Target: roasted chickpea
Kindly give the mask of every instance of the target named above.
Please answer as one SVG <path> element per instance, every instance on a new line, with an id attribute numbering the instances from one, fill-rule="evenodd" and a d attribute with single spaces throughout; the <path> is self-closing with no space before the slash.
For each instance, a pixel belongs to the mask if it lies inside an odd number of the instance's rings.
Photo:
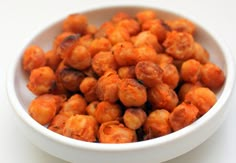
<path id="1" fill-rule="evenodd" d="M 88 24 L 85 32 L 85 35 L 94 35 L 97 31 L 98 30 L 96 26 L 92 24 Z"/>
<path id="2" fill-rule="evenodd" d="M 80 90 L 83 94 L 86 100 L 86 101 L 91 102 L 97 100 L 96 90 L 97 80 L 96 78 L 92 77 L 85 77 L 82 81 L 79 87 L 80 87 Z"/>
<path id="3" fill-rule="evenodd" d="M 168 54 L 162 53 L 158 53 L 157 56 L 157 61 L 155 63 L 159 64 L 157 65 L 165 64 L 169 64 L 173 63 L 174 60 L 173 57 L 169 56 Z"/>
<path id="4" fill-rule="evenodd" d="M 138 47 L 134 49 L 134 51 L 136 58 L 136 63 L 140 62 L 141 61 L 150 61 L 156 63 L 158 59 L 156 51 L 151 47 L 147 45 L 143 45 L 143 46 Z"/>
<path id="5" fill-rule="evenodd" d="M 185 100 L 183 100 L 187 103 L 191 103 L 196 106 L 199 110 L 199 111 L 198 115 L 201 116 L 203 115 L 216 103 L 217 99 L 215 94 L 209 88 L 203 87 L 198 87 L 194 89 L 191 89 L 185 96 Z"/>
<path id="6" fill-rule="evenodd" d="M 217 89 L 221 88 L 224 83 L 225 79 L 225 77 L 224 73 L 218 66 L 214 64 L 209 62 L 209 63 L 204 64 L 201 68 L 201 82 L 209 88 L 213 90 L 217 90 Z"/>
<path id="7" fill-rule="evenodd" d="M 98 129 L 98 124 L 93 116 L 87 115 L 73 115 L 75 116 L 71 116 L 66 122 L 63 131 L 63 135 L 65 136 L 79 140 L 81 140 L 91 142 L 95 142 L 96 140 L 96 136 Z"/>
<path id="8" fill-rule="evenodd" d="M 23 59 L 23 68 L 26 72 L 30 73 L 33 69 L 41 67 L 46 65 L 46 59 L 44 51 L 39 47 L 35 45 L 30 45 L 32 46 L 27 47 L 25 51 L 24 50 Z"/>
<path id="9" fill-rule="evenodd" d="M 162 63 L 160 66 L 163 71 L 162 81 L 166 84 L 172 89 L 175 89 L 177 87 L 180 80 L 180 76 L 178 71 L 175 65 L 174 64 Z"/>
<path id="10" fill-rule="evenodd" d="M 156 64 L 152 62 L 148 61 L 141 61 L 140 63 L 139 61 L 135 67 L 135 73 L 138 80 L 146 86 L 149 87 L 153 87 L 157 84 L 162 82 L 163 70 Z"/>
<path id="11" fill-rule="evenodd" d="M 87 114 L 92 116 L 95 117 L 95 113 L 97 106 L 99 102 L 100 101 L 92 101 L 94 102 L 89 103 L 86 108 L 86 112 Z"/>
<path id="12" fill-rule="evenodd" d="M 117 26 L 122 28 L 127 29 L 128 32 L 130 36 L 132 36 L 138 34 L 140 32 L 141 28 L 139 24 L 136 20 L 129 18 L 131 19 L 124 19 L 118 22 Z"/>
<path id="13" fill-rule="evenodd" d="M 204 64 L 208 62 L 209 62 L 209 54 L 206 49 L 203 48 L 199 43 L 195 42 L 194 44 L 194 48 L 193 59 L 197 60 L 198 61 L 202 64 Z"/>
<path id="14" fill-rule="evenodd" d="M 181 129 L 189 125 L 194 122 L 197 118 L 198 114 L 198 108 L 194 105 L 190 103 L 186 103 L 184 102 L 175 107 L 174 109 L 170 114 L 169 118 L 169 122 L 173 131 L 176 131 Z"/>
<path id="15" fill-rule="evenodd" d="M 55 74 L 51 68 L 47 66 L 43 66 L 45 67 L 40 67 L 32 70 L 32 72 L 30 74 L 29 80 L 27 84 L 28 89 L 33 93 L 36 95 L 41 95 L 43 94 L 52 92 L 54 90 L 56 83 L 56 78 Z"/>
<path id="16" fill-rule="evenodd" d="M 116 143 L 114 144 L 123 143 L 128 143 L 137 141 L 137 136 L 134 130 L 130 129 L 126 127 L 118 121 L 109 121 L 104 123 L 100 126 L 98 134 L 99 142 L 104 143 Z"/>
<path id="17" fill-rule="evenodd" d="M 154 87 L 150 88 L 148 91 L 148 101 L 151 103 L 152 107 L 153 110 L 158 109 L 165 109 L 171 112 L 178 103 L 178 97 L 173 89 L 170 88 L 167 84 L 161 83 L 159 84 L 158 84 Z"/>
<path id="18" fill-rule="evenodd" d="M 70 37 L 71 36 L 76 34 L 72 32 L 63 32 L 59 34 L 58 34 L 55 38 L 53 42 L 53 49 L 57 49 L 60 45 L 65 39 Z"/>
<path id="19" fill-rule="evenodd" d="M 142 84 L 138 83 L 138 81 L 134 79 L 122 79 L 120 83 L 119 84 L 118 95 L 121 102 L 127 107 L 138 107 L 143 105 L 147 100 L 147 94 L 146 89 Z"/>
<path id="20" fill-rule="evenodd" d="M 68 16 L 64 21 L 62 27 L 63 31 L 67 32 L 71 32 L 75 33 L 84 34 L 86 33 L 87 26 L 88 26 L 87 18 L 83 15 L 79 14 L 72 14 Z"/>
<path id="21" fill-rule="evenodd" d="M 35 120 L 42 125 L 45 125 L 49 123 L 60 109 L 63 102 L 65 100 L 64 97 L 50 94 L 45 94 L 43 95 L 38 96 L 34 99 L 33 99 L 28 108 L 29 115 Z"/>
<path id="22" fill-rule="evenodd" d="M 115 27 L 114 23 L 110 21 L 106 21 L 108 22 L 104 22 L 100 27 L 95 34 L 95 38 L 106 37 L 107 39 L 109 32 L 110 34 L 112 30 L 113 31 Z"/>
<path id="23" fill-rule="evenodd" d="M 112 17 L 111 20 L 113 23 L 117 23 L 125 19 L 128 19 L 132 17 L 127 13 L 125 12 L 119 12 L 115 13 Z"/>
<path id="24" fill-rule="evenodd" d="M 56 54 L 55 50 L 50 50 L 45 53 L 46 62 L 46 66 L 48 66 L 55 71 L 60 63 L 61 62 L 61 58 L 57 55 Z"/>
<path id="25" fill-rule="evenodd" d="M 92 35 L 88 34 L 84 35 L 80 37 L 79 38 L 76 43 L 78 45 L 84 46 L 85 47 L 89 49 L 89 48 L 91 44 L 94 39 Z M 92 55 L 90 51 L 91 57 Z"/>
<path id="26" fill-rule="evenodd" d="M 197 60 L 193 59 L 189 59 L 189 60 L 183 62 L 181 67 L 180 74 L 182 79 L 186 82 L 195 83 L 200 80 L 201 64 Z"/>
<path id="27" fill-rule="evenodd" d="M 125 67 L 120 67 L 118 70 L 118 74 L 121 79 L 128 78 L 135 78 L 136 77 L 135 74 L 135 66 L 123 66 Z"/>
<path id="28" fill-rule="evenodd" d="M 195 25 L 193 23 L 186 19 L 180 18 L 181 19 L 170 20 L 166 21 L 166 22 L 171 29 L 172 30 L 173 30 L 180 32 L 186 32 L 193 35 L 195 32 Z"/>
<path id="29" fill-rule="evenodd" d="M 90 51 L 92 57 L 93 57 L 98 53 L 101 51 L 108 51 L 110 50 L 112 46 L 110 41 L 106 38 L 102 37 L 98 37 L 100 38 L 95 38 L 91 43 L 89 47 L 89 51 Z"/>
<path id="30" fill-rule="evenodd" d="M 141 11 L 137 12 L 135 16 L 140 23 L 141 24 L 143 24 L 145 21 L 150 20 L 157 18 L 156 12 L 155 12 L 151 10 L 143 10 L 145 11 Z"/>
<path id="31" fill-rule="evenodd" d="M 186 94 L 192 89 L 199 87 L 200 87 L 203 85 L 199 82 L 195 83 L 185 83 L 181 85 L 179 91 L 178 92 L 178 96 L 180 101 L 184 101 L 185 97 Z"/>
<path id="32" fill-rule="evenodd" d="M 141 108 L 128 108 L 127 110 L 126 108 L 124 115 L 123 114 L 123 119 L 125 126 L 133 130 L 136 130 L 140 128 L 144 123 L 146 121 L 147 115 L 143 109 Z"/>
<path id="33" fill-rule="evenodd" d="M 166 38 L 164 42 L 163 41 L 163 46 L 166 48 L 165 51 L 167 53 L 176 59 L 183 60 L 184 60 L 188 59 L 192 57 L 194 52 L 194 40 L 192 35 L 186 32 L 181 32 L 173 31 L 168 33 Z"/>
<path id="34" fill-rule="evenodd" d="M 171 127 L 169 123 L 169 119 L 170 113 L 166 110 L 164 109 L 160 109 L 162 110 L 156 110 L 150 113 L 147 118 L 143 126 L 143 129 L 145 133 L 145 137 L 144 138 L 145 140 L 154 138 L 166 135 L 172 132 Z"/>
<path id="35" fill-rule="evenodd" d="M 113 46 L 114 45 L 117 43 L 126 41 L 130 41 L 130 35 L 127 29 L 126 29 L 122 27 L 117 26 L 108 33 L 107 34 L 108 39 L 109 39 Z"/>

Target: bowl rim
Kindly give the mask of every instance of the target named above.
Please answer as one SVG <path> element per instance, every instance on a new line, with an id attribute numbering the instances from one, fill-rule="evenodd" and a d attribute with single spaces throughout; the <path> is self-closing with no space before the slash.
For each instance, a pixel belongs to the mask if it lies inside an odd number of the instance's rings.
<path id="1" fill-rule="evenodd" d="M 17 97 L 14 84 L 15 78 L 15 73 L 17 66 L 21 59 L 24 47 L 18 50 L 18 56 L 14 58 L 14 60 L 10 66 L 7 75 L 7 87 L 6 85 L 8 98 L 11 104 L 13 109 L 20 119 L 27 125 L 40 134 L 48 138 L 53 141 L 69 146 L 76 148 L 88 149 L 90 150 L 111 152 L 112 151 L 122 151 L 142 149 L 150 147 L 168 143 L 185 136 L 192 132 L 192 131 L 197 130 L 213 117 L 221 108 L 224 105 L 231 94 L 233 89 L 235 78 L 235 65 L 233 61 L 233 57 L 222 39 L 213 31 L 208 29 L 204 24 L 197 21 L 192 17 L 184 15 L 179 14 L 174 11 L 167 8 L 164 8 L 143 2 L 144 1 L 137 1 L 133 2 L 127 1 L 118 1 L 120 2 L 112 1 L 101 1 L 99 6 L 98 3 L 91 5 L 91 4 L 83 6 L 83 8 L 78 8 L 78 12 L 82 13 L 91 11 L 111 8 L 130 7 L 140 7 L 145 8 L 152 9 L 165 12 L 182 17 L 186 18 L 190 20 L 199 27 L 203 29 L 210 35 L 219 46 L 224 54 L 227 65 L 225 75 L 227 76 L 225 81 L 224 88 L 221 95 L 221 101 L 217 101 L 217 103 L 202 117 L 196 121 L 190 126 L 188 126 L 180 130 L 164 136 L 153 139 L 132 143 L 118 144 L 110 144 L 96 143 L 86 142 L 65 137 L 49 130 L 35 121 L 29 115 L 21 105 Z M 45 25 L 34 33 L 30 39 L 23 43 L 26 45 L 33 40 L 30 40 L 47 28 L 62 20 L 62 18 L 57 19 L 59 20 Z"/>

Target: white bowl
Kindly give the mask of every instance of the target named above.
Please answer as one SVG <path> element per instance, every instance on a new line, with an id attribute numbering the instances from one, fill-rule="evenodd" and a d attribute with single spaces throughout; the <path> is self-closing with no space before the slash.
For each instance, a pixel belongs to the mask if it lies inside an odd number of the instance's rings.
<path id="1" fill-rule="evenodd" d="M 92 143 L 76 140 L 59 135 L 49 130 L 32 119 L 27 112 L 28 105 L 34 97 L 26 87 L 27 78 L 22 68 L 21 61 L 23 51 L 28 45 L 34 43 L 48 50 L 51 45 L 52 40 L 60 30 L 62 19 L 57 22 L 50 25 L 40 31 L 30 39 L 16 56 L 9 71 L 7 84 L 8 96 L 15 114 L 16 123 L 25 135 L 37 146 L 50 154 L 70 162 L 101 162 L 105 163 L 116 162 L 134 162 L 138 163 L 149 162 L 163 162 L 183 154 L 191 150 L 200 144 L 212 135 L 223 121 L 228 110 L 229 102 L 234 85 L 235 75 L 233 59 L 229 51 L 225 46 L 221 39 L 210 30 L 202 26 L 194 20 L 188 17 L 176 14 L 170 11 L 156 8 L 142 2 L 126 2 L 125 4 L 113 3 L 115 4 L 108 3 L 98 7 L 88 7 L 78 12 L 82 13 L 88 17 L 89 22 L 98 25 L 107 20 L 115 13 L 119 11 L 124 11 L 128 13 L 133 14 L 141 10 L 149 8 L 158 12 L 158 15 L 164 19 L 172 19 L 182 17 L 189 19 L 196 24 L 197 30 L 196 40 L 202 44 L 209 51 L 211 60 L 223 69 L 226 76 L 226 80 L 224 86 L 217 94 L 218 100 L 211 110 L 191 125 L 171 134 L 158 138 L 141 142 L 124 144 L 106 144 Z"/>

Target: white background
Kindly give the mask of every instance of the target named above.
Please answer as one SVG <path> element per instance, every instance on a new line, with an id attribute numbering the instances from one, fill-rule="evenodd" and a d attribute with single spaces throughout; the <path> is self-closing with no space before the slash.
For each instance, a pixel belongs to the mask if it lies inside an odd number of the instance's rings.
<path id="1" fill-rule="evenodd" d="M 18 55 L 17 52 L 23 45 L 24 41 L 35 32 L 35 30 L 52 21 L 56 20 L 58 16 L 60 17 L 76 11 L 84 5 L 88 5 L 91 1 L 94 5 L 99 0 L 86 0 L 86 4 L 83 0 L 49 0 L 40 0 L 36 1 L 30 0 L 8 0 L 6 1 L 0 0 L 0 162 L 9 163 L 66 163 L 64 161 L 49 155 L 31 144 L 17 128 L 13 120 L 13 113 L 8 102 L 5 86 L 6 88 L 6 76 L 8 67 L 11 63 L 11 59 Z M 206 25 L 220 35 L 226 42 L 233 54 L 236 54 L 236 1 L 232 0 L 156 0 L 154 1 L 147 1 L 147 3 L 152 3 L 157 6 L 167 8 L 185 14 L 190 15 Z M 197 148 L 175 159 L 169 161 L 166 163 L 224 163 L 222 162 L 232 163 L 236 163 L 236 130 L 235 126 L 236 122 L 236 101 L 231 101 L 230 113 L 227 118 L 215 134 Z M 235 92 L 232 96 L 236 96 Z"/>

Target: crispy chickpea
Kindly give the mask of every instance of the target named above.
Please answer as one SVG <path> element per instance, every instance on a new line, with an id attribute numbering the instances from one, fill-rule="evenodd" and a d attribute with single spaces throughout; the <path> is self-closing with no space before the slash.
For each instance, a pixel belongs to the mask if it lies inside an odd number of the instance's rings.
<path id="1" fill-rule="evenodd" d="M 194 122 L 197 118 L 198 114 L 198 108 L 194 105 L 190 103 L 186 103 L 184 102 L 175 107 L 174 109 L 170 114 L 169 118 L 169 122 L 171 126 L 171 128 L 175 131 L 179 130 L 189 125 Z"/>
<path id="2" fill-rule="evenodd" d="M 119 84 L 118 95 L 121 102 L 127 107 L 139 107 L 143 105 L 147 100 L 147 94 L 146 89 L 142 84 L 138 83 L 138 81 L 134 79 L 122 79 L 120 83 Z"/>
<path id="3" fill-rule="evenodd" d="M 98 103 L 95 111 L 95 119 L 96 119 L 98 123 L 102 124 L 102 123 L 115 120 L 119 120 L 121 118 L 121 114 L 122 112 L 121 108 L 118 104 L 112 103 L 105 101 L 103 101 Z"/>
<path id="4" fill-rule="evenodd" d="M 98 53 L 101 51 L 108 51 L 110 50 L 112 46 L 110 40 L 107 40 L 109 39 L 102 37 L 98 37 L 100 38 L 95 38 L 91 43 L 89 47 L 89 51 L 90 51 L 92 57 L 93 57 Z"/>
<path id="5" fill-rule="evenodd" d="M 193 59 L 189 59 L 189 60 L 184 61 L 182 64 L 180 71 L 181 78 L 186 82 L 195 83 L 200 80 L 201 64 L 197 60 Z"/>
<path id="6" fill-rule="evenodd" d="M 136 77 L 135 74 L 135 66 L 123 66 L 125 67 L 120 67 L 118 70 L 118 74 L 121 79 L 128 78 L 135 78 Z"/>
<path id="7" fill-rule="evenodd" d="M 86 101 L 91 102 L 97 100 L 96 90 L 97 80 L 96 78 L 92 77 L 85 77 L 82 81 L 79 87 L 80 87 L 80 90 L 83 94 L 86 100 Z"/>
<path id="8" fill-rule="evenodd" d="M 124 28 L 125 30 L 126 28 L 130 36 L 132 36 L 138 34 L 140 32 L 141 28 L 139 24 L 136 20 L 129 18 L 131 19 L 124 19 L 118 22 L 117 26 L 120 27 Z"/>
<path id="9" fill-rule="evenodd" d="M 84 98 L 80 95 L 79 94 L 75 94 L 73 95 L 65 102 L 64 102 L 62 107 L 60 111 L 60 113 L 65 112 L 69 112 L 73 115 L 80 114 L 85 114 L 87 105 L 87 103 Z"/>
<path id="10" fill-rule="evenodd" d="M 23 59 L 23 68 L 26 72 L 30 73 L 33 69 L 41 67 L 46 65 L 46 59 L 45 54 L 43 50 L 43 49 L 38 46 L 34 45 L 30 45 L 32 46 L 27 47 L 25 51 L 24 50 Z"/>
<path id="11" fill-rule="evenodd" d="M 55 50 L 50 50 L 45 53 L 46 62 L 46 66 L 48 66 L 54 70 L 55 71 L 60 63 L 61 62 L 61 58 L 57 55 L 56 56 Z"/>
<path id="12" fill-rule="evenodd" d="M 85 36 L 86 35 L 90 34 L 88 35 L 94 35 L 97 31 L 98 30 L 96 26 L 92 24 L 88 24 L 85 32 Z"/>
<path id="13" fill-rule="evenodd" d="M 81 36 L 78 40 L 78 45 L 81 45 L 87 48 L 89 48 L 91 44 L 94 39 L 92 35 L 88 34 Z"/>
<path id="14" fill-rule="evenodd" d="M 162 63 L 160 66 L 163 71 L 162 81 L 166 84 L 169 85 L 170 88 L 175 89 L 178 85 L 180 78 L 179 72 L 178 71 L 175 65 L 170 63 L 169 64 L 167 63 Z"/>
<path id="15" fill-rule="evenodd" d="M 222 87 L 223 83 L 224 85 L 225 77 L 224 72 L 216 65 L 212 63 L 209 62 L 209 63 L 204 64 L 201 69 L 201 82 L 209 88 L 213 90 L 216 90 Z"/>
<path id="16" fill-rule="evenodd" d="M 174 60 L 173 57 L 169 56 L 168 54 L 162 53 L 158 53 L 157 56 L 157 61 L 155 63 L 159 64 L 157 65 L 165 64 L 169 64 L 173 63 Z"/>
<path id="17" fill-rule="evenodd" d="M 116 61 L 119 66 L 128 66 L 135 65 L 136 63 L 136 53 L 135 55 L 133 44 L 130 42 L 129 42 L 125 41 L 127 42 L 122 42 L 115 44 L 112 48 L 112 52 L 114 55 Z"/>
<path id="18" fill-rule="evenodd" d="M 69 65 L 69 66 L 74 68 L 78 70 L 83 70 L 88 68 L 91 64 L 91 59 L 92 61 L 91 55 L 89 51 L 86 47 L 80 45 L 76 45 L 78 46 L 75 46 L 71 52 L 72 53 L 68 53 L 65 57 L 64 60 L 65 64 Z"/>
<path id="19" fill-rule="evenodd" d="M 127 110 L 126 108 L 124 115 L 123 114 L 123 119 L 125 126 L 133 130 L 136 130 L 140 128 L 144 123 L 146 121 L 147 115 L 143 109 L 141 108 L 128 108 Z"/>
<path id="20" fill-rule="evenodd" d="M 30 75 L 29 80 L 27 84 L 28 89 L 36 95 L 41 95 L 43 94 L 52 92 L 54 90 L 56 83 L 56 78 L 55 74 L 51 68 L 47 66 L 43 66 L 45 67 L 40 67 L 32 70 L 31 74 Z"/>
<path id="21" fill-rule="evenodd" d="M 53 49 L 55 49 L 60 46 L 60 45 L 63 41 L 64 40 L 72 35 L 76 35 L 72 32 L 63 32 L 59 34 L 58 34 L 55 38 L 53 42 Z"/>
<path id="22" fill-rule="evenodd" d="M 194 48 L 193 59 L 194 59 L 198 61 L 202 64 L 206 64 L 205 63 L 209 62 L 209 54 L 206 49 L 203 48 L 202 45 L 198 44 L 200 43 L 195 42 L 194 44 Z"/>
<path id="23" fill-rule="evenodd" d="M 143 24 L 145 21 L 150 20 L 157 18 L 156 12 L 155 12 L 151 10 L 146 10 L 138 12 L 137 12 L 135 16 L 140 23 L 141 24 Z"/>
<path id="24" fill-rule="evenodd" d="M 113 23 L 117 23 L 125 19 L 127 19 L 131 18 L 129 14 L 125 12 L 118 12 L 116 13 L 112 16 L 111 20 Z"/>
<path id="25" fill-rule="evenodd" d="M 63 23 L 62 28 L 64 32 L 72 32 L 74 33 L 85 34 L 88 24 L 87 19 L 84 15 L 78 14 L 72 14 L 70 15 L 65 19 Z"/>
<path id="26" fill-rule="evenodd" d="M 115 26 L 113 22 L 109 21 L 108 21 L 104 23 L 100 26 L 100 27 L 95 34 L 95 38 L 106 37 L 107 37 L 109 33 L 111 33 L 112 30 L 114 30 Z"/>
<path id="27" fill-rule="evenodd" d="M 195 105 L 199 110 L 199 116 L 200 116 L 204 115 L 207 111 L 211 109 L 212 106 L 216 103 L 217 99 L 215 94 L 209 88 L 203 87 L 198 87 L 194 89 L 191 89 L 185 96 L 185 100 L 183 100 L 187 103 L 191 103 Z"/>
<path id="28" fill-rule="evenodd" d="M 176 59 L 184 60 L 188 59 L 192 57 L 194 52 L 194 40 L 192 35 L 186 32 L 179 32 L 173 31 L 168 33 L 166 38 L 164 42 L 163 41 L 163 46 L 167 49 L 164 51 Z"/>
<path id="29" fill-rule="evenodd" d="M 181 85 L 179 91 L 178 90 L 178 95 L 179 99 L 181 102 L 184 101 L 185 97 L 186 94 L 192 89 L 202 86 L 203 85 L 199 82 L 195 83 L 185 83 Z"/>
<path id="30" fill-rule="evenodd" d="M 117 43 L 126 41 L 130 41 L 130 35 L 127 29 L 124 29 L 126 28 L 116 26 L 114 29 L 113 29 L 108 33 L 107 34 L 108 39 L 109 39 L 113 46 L 114 45 Z"/>
<path id="31" fill-rule="evenodd" d="M 169 123 L 169 118 L 170 114 L 167 110 L 163 109 L 159 110 L 156 110 L 150 113 L 147 118 L 143 126 L 143 129 L 145 133 L 145 140 L 154 138 L 166 135 L 170 133 L 171 133 L 171 127 Z"/>
<path id="32" fill-rule="evenodd" d="M 166 36 L 169 31 L 170 30 L 168 25 L 166 24 L 165 23 L 163 20 L 159 19 L 153 19 L 145 21 L 142 25 L 142 30 L 147 31 L 149 31 L 155 35 L 160 43 L 162 43 L 166 38 Z"/>
<path id="33" fill-rule="evenodd" d="M 195 31 L 195 25 L 193 23 L 186 19 L 180 18 L 181 19 L 170 20 L 166 21 L 166 22 L 171 29 L 172 30 L 174 30 L 180 32 L 188 32 L 188 33 L 193 35 Z"/>
<path id="34" fill-rule="evenodd" d="M 99 142 L 104 143 L 116 143 L 114 144 L 123 143 L 128 143 L 137 141 L 137 136 L 134 130 L 130 129 L 126 127 L 118 121 L 111 121 L 104 123 L 100 126 L 98 134 Z"/>
<path id="35" fill-rule="evenodd" d="M 163 70 L 156 64 L 152 62 L 148 61 L 141 61 L 140 63 L 139 61 L 135 67 L 135 70 L 136 78 L 142 83 L 146 86 L 149 87 L 153 87 L 157 84 L 162 82 Z"/>
<path id="36" fill-rule="evenodd" d="M 143 45 L 143 46 L 138 47 L 134 49 L 134 51 L 136 58 L 136 63 L 140 62 L 141 61 L 151 61 L 155 63 L 156 63 L 158 59 L 156 51 L 151 47 L 147 45 Z"/>
<path id="37" fill-rule="evenodd" d="M 159 84 L 158 84 L 154 87 L 150 88 L 148 91 L 148 101 L 151 103 L 152 107 L 153 110 L 158 109 L 165 109 L 171 112 L 178 103 L 178 97 L 173 89 L 170 88 L 167 84 L 161 83 Z"/>
<path id="38" fill-rule="evenodd" d="M 105 73 L 105 74 L 99 78 L 97 83 L 96 90 L 96 94 L 99 100 L 104 101 L 115 102 L 119 99 L 118 96 L 118 84 L 116 83 L 119 83 L 120 79 L 116 72 L 111 70 L 106 72 Z"/>
<path id="39" fill-rule="evenodd" d="M 66 122 L 63 131 L 63 135 L 65 136 L 79 140 L 81 140 L 91 142 L 95 142 L 96 140 L 96 136 L 98 129 L 98 124 L 93 116 L 87 115 L 73 115 L 75 116 L 71 116 Z"/>
<path id="40" fill-rule="evenodd" d="M 50 94 L 46 94 L 38 96 L 36 98 L 32 100 L 28 108 L 29 115 L 39 123 L 42 125 L 45 125 L 49 123 L 60 109 L 62 104 L 65 99 L 61 96 L 54 95 Z"/>
<path id="41" fill-rule="evenodd" d="M 92 66 L 93 70 L 97 73 L 96 74 L 100 76 L 104 74 L 105 71 L 106 73 L 106 71 L 111 69 L 116 70 L 117 68 L 117 64 L 115 60 L 114 55 L 112 55 L 112 53 L 108 51 L 106 52 L 102 51 L 98 53 L 93 57 L 92 62 Z"/>
<path id="42" fill-rule="evenodd" d="M 97 106 L 99 102 L 100 101 L 92 101 L 94 102 L 89 103 L 86 108 L 86 112 L 87 114 L 92 116 L 95 117 L 95 113 Z"/>
<path id="43" fill-rule="evenodd" d="M 136 36 L 132 40 L 135 47 L 139 47 L 143 45 L 147 45 L 150 46 L 155 49 L 157 53 L 159 53 L 163 51 L 163 47 L 159 44 L 157 37 L 149 31 L 144 31 L 142 32 L 141 32 Z"/>

